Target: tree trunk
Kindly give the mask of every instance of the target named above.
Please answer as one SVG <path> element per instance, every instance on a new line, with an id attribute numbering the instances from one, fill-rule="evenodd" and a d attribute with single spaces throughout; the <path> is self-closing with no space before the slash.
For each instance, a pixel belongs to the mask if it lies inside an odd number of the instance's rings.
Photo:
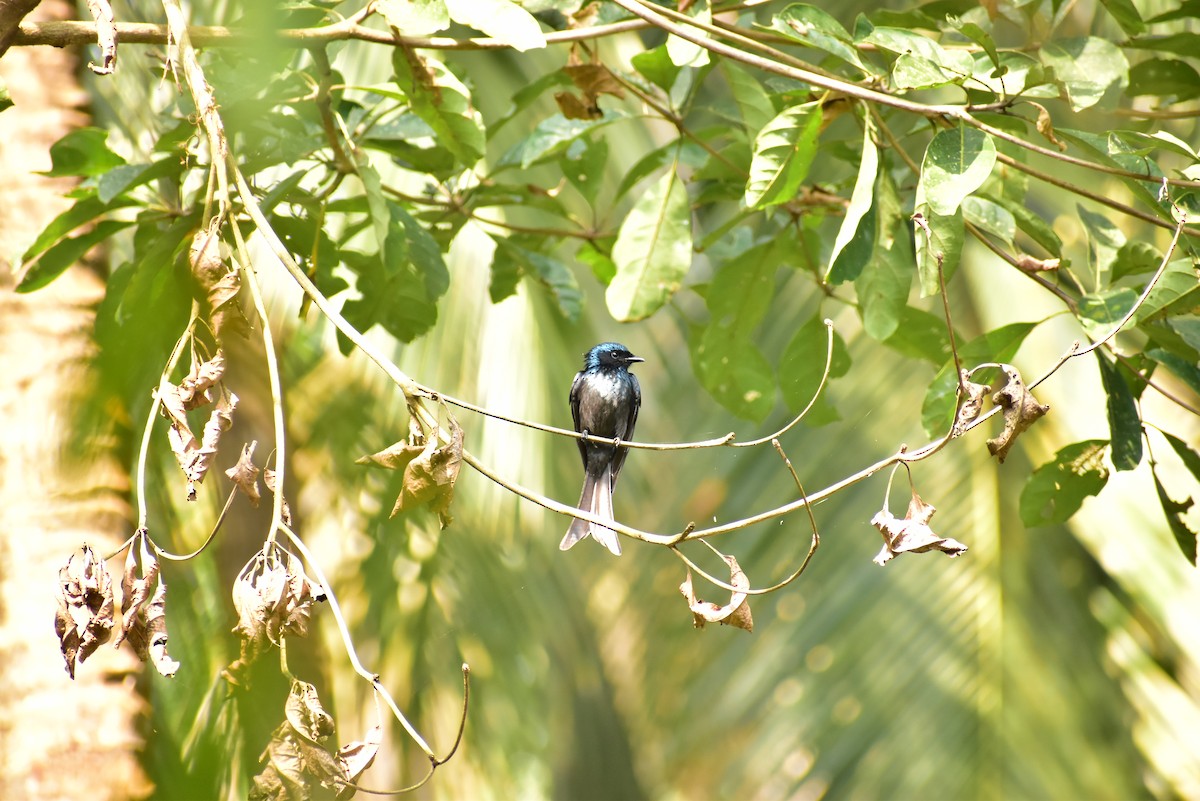
<path id="1" fill-rule="evenodd" d="M 134 722 L 145 706 L 134 685 L 139 666 L 129 650 L 104 646 L 69 680 L 53 627 L 59 568 L 83 542 L 109 553 L 129 531 L 126 481 L 111 453 L 102 456 L 103 444 L 69 442 L 69 406 L 91 357 L 94 308 L 104 289 L 95 274 L 76 265 L 49 287 L 26 296 L 13 294 L 13 263 L 38 232 L 70 203 L 61 196 L 70 185 L 32 173 L 50 168 L 49 146 L 67 131 L 86 122 L 86 97 L 76 77 L 77 59 L 65 51 L 47 48 L 12 48 L 0 60 L 0 76 L 16 104 L 0 115 L 0 338 L 0 687 L 0 799 L 125 799 L 145 796 L 151 787 L 136 757 L 141 741 Z M 44 1 L 30 19 L 67 14 L 65 4 Z"/>

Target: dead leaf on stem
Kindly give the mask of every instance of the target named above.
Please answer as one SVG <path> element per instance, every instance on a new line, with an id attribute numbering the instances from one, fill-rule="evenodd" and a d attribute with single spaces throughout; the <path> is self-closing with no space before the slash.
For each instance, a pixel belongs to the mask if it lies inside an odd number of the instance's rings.
<path id="1" fill-rule="evenodd" d="M 357 459 L 356 463 L 404 471 L 402 489 L 391 512 L 392 517 L 403 511 L 410 511 L 428 503 L 438 515 L 443 529 L 453 521 L 449 511 L 461 465 L 463 448 L 463 431 L 453 416 L 443 405 L 450 442 L 440 445 L 440 428 L 436 428 L 426 436 L 417 423 L 415 413 L 410 417 L 409 436 L 379 452 Z"/>
<path id="2" fill-rule="evenodd" d="M 203 293 L 206 306 L 205 310 L 218 340 L 222 340 L 226 329 L 240 331 L 245 325 L 244 317 L 236 301 L 240 291 L 240 275 L 237 270 L 226 264 L 221 252 L 218 218 L 214 218 L 214 224 L 207 229 L 202 229 L 195 234 L 189 252 L 189 262 L 193 276 Z"/>
<path id="3" fill-rule="evenodd" d="M 1037 420 L 1048 412 L 1051 407 L 1039 403 L 1025 386 L 1017 370 L 1010 365 L 1002 365 L 1007 382 L 1005 386 L 994 394 L 992 401 L 1003 408 L 1004 428 L 1000 435 L 987 441 L 987 446 L 991 454 L 997 456 L 999 462 L 1003 463 L 1014 440 Z"/>
<path id="4" fill-rule="evenodd" d="M 872 524 L 878 528 L 883 536 L 885 545 L 873 561 L 882 566 L 902 552 L 923 553 L 936 550 L 954 558 L 968 550 L 967 546 L 955 540 L 938 536 L 927 524 L 937 508 L 925 502 L 913 491 L 906 517 L 898 520 L 886 509 L 880 511 L 872 519 Z"/>
<path id="5" fill-rule="evenodd" d="M 304 800 L 326 798 L 349 799 L 357 789 L 351 785 L 352 778 L 341 755 L 331 753 L 322 744 L 334 731 L 334 721 L 323 708 L 314 686 L 294 679 L 286 705 L 286 720 L 277 727 L 259 762 L 267 763 L 254 780 L 249 795 L 251 801 Z"/>
<path id="6" fill-rule="evenodd" d="M 234 679 L 271 644 L 278 644 L 284 634 L 307 636 L 314 602 L 325 600 L 326 596 L 321 585 L 307 577 L 299 559 L 292 554 L 284 552 L 285 559 L 276 554 L 276 546 L 265 546 L 242 570 L 233 588 L 233 601 L 240 620 L 233 630 L 242 638 L 240 658 L 228 670 Z"/>
<path id="7" fill-rule="evenodd" d="M 272 469 L 266 469 L 263 475 L 265 484 L 267 488 L 272 494 L 276 494 L 276 471 Z M 281 518 L 283 523 L 290 527 L 292 523 L 290 508 L 285 497 L 281 497 Z"/>
<path id="8" fill-rule="evenodd" d="M 732 592 L 730 602 L 723 606 L 710 602 L 698 600 L 693 587 L 692 575 L 689 568 L 685 580 L 680 586 L 680 591 L 686 599 L 694 617 L 694 627 L 703 628 L 706 623 L 718 623 L 734 626 L 749 631 L 753 631 L 753 621 L 745 590 L 750 587 L 748 579 L 734 556 L 722 556 L 732 571 L 729 584 L 743 592 Z"/>
<path id="9" fill-rule="evenodd" d="M 225 473 L 243 493 L 247 496 L 254 507 L 258 507 L 261 497 L 258 484 L 259 468 L 253 464 L 253 453 L 257 442 L 251 442 L 244 444 L 238 461 L 234 467 L 227 469 Z"/>
<path id="10" fill-rule="evenodd" d="M 984 385 L 971 382 L 968 377 L 968 371 L 960 369 L 961 384 L 965 389 L 966 396 L 960 407 L 951 433 L 951 437 L 958 437 L 965 433 L 966 429 L 980 414 L 985 396 L 991 389 L 990 385 Z"/>
<path id="11" fill-rule="evenodd" d="M 139 539 L 129 548 L 122 583 L 122 629 L 115 646 L 127 640 L 141 661 L 151 663 L 164 677 L 173 677 L 181 663 L 170 658 L 167 648 L 168 639 L 165 604 L 165 583 L 160 574 L 160 566 L 152 551 L 144 547 L 138 552 Z"/>
<path id="12" fill-rule="evenodd" d="M 59 602 L 55 617 L 55 628 L 66 664 L 66 672 L 73 680 L 77 663 L 82 663 L 110 638 L 114 622 L 114 603 L 111 578 L 104 563 L 89 546 L 84 545 L 82 559 L 73 554 L 59 573 Z"/>

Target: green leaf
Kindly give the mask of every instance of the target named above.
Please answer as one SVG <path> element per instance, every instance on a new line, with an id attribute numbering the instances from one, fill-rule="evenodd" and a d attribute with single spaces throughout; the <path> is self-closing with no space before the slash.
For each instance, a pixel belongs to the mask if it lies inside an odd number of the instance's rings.
<path id="1" fill-rule="evenodd" d="M 750 135 L 756 135 L 777 113 L 770 98 L 760 82 L 745 70 L 737 66 L 730 59 L 722 59 L 719 63 L 719 68 L 726 77 L 733 97 L 740 111 L 745 128 Z"/>
<path id="2" fill-rule="evenodd" d="M 40 174 L 52 177 L 69 176 L 94 176 L 102 174 L 115 167 L 125 164 L 125 159 L 107 148 L 108 131 L 91 127 L 83 127 L 72 131 L 50 146 L 52 168 Z"/>
<path id="3" fill-rule="evenodd" d="M 1040 52 L 1042 62 L 1053 69 L 1073 108 L 1077 112 L 1095 105 L 1111 90 L 1122 90 L 1128 83 L 1128 63 L 1122 50 L 1107 40 L 1090 36 L 1053 41 L 1044 45 Z"/>
<path id="4" fill-rule="evenodd" d="M 4 81 L 0 80 L 0 113 L 14 105 L 10 94 Z"/>
<path id="5" fill-rule="evenodd" d="M 903 212 L 900 198 L 887 170 L 880 172 L 875 198 L 876 234 L 872 258 L 855 282 L 856 292 L 865 331 L 874 339 L 882 341 L 891 336 L 899 326 L 902 312 L 906 307 L 915 269 L 913 247 L 906 216 Z"/>
<path id="6" fill-rule="evenodd" d="M 665 44 L 652 49 L 637 53 L 629 60 L 637 72 L 648 80 L 668 93 L 670 93 L 681 71 L 680 67 L 673 62 L 669 55 Z"/>
<path id="7" fill-rule="evenodd" d="M 1116 20 L 1125 34 L 1129 36 L 1135 36 L 1144 32 L 1146 26 L 1140 14 L 1131 0 L 1099 0 L 1112 17 Z"/>
<path id="8" fill-rule="evenodd" d="M 745 193 L 745 202 L 748 207 L 761 209 L 791 200 L 806 176 L 816 154 L 822 118 L 820 102 L 812 102 L 786 109 L 769 122 L 759 133 L 755 140 L 754 152 Z"/>
<path id="9" fill-rule="evenodd" d="M 964 21 L 955 15 L 947 15 L 946 22 L 956 31 L 982 47 L 994 68 L 1000 68 L 1002 64 L 993 36 L 978 24 L 970 21 Z M 1017 93 L 1010 89 L 1010 94 Z"/>
<path id="10" fill-rule="evenodd" d="M 935 214 L 946 216 L 956 213 L 965 198 L 981 186 L 991 173 L 996 159 L 996 147 L 989 134 L 960 124 L 957 128 L 940 132 L 932 139 L 926 151 L 918 187 L 924 190 L 923 197 Z"/>
<path id="11" fill-rule="evenodd" d="M 742 252 L 723 264 L 717 269 L 707 296 L 707 304 L 710 312 L 711 324 L 723 328 L 735 337 L 748 338 L 764 319 L 774 294 L 774 277 L 783 254 L 777 240 L 773 239 Z"/>
<path id="12" fill-rule="evenodd" d="M 1196 52 L 1200 52 L 1200 34 L 1193 32 L 1182 32 L 1163 36 L 1144 36 L 1131 39 L 1124 43 L 1126 47 L 1152 50 L 1160 52 L 1167 52 L 1186 57 L 1195 57 Z"/>
<path id="13" fill-rule="evenodd" d="M 599 282 L 606 286 L 610 284 L 616 273 L 616 266 L 609 255 L 600 250 L 593 241 L 585 241 L 576 253 L 576 259 L 588 266 Z"/>
<path id="14" fill-rule="evenodd" d="M 437 59 L 419 56 L 413 51 L 403 48 L 396 48 L 392 60 L 396 84 L 407 99 L 413 112 L 426 122 L 435 133 L 437 142 L 451 151 L 467 167 L 473 166 L 485 154 L 486 136 L 481 115 L 475 109 L 467 87 Z"/>
<path id="15" fill-rule="evenodd" d="M 606 139 L 599 137 L 594 138 L 584 137 L 567 149 L 560 160 L 563 175 L 587 202 L 590 206 L 595 207 L 597 195 L 603 184 L 603 179 L 609 163 L 608 157 L 609 147 Z"/>
<path id="16" fill-rule="evenodd" d="M 799 413 L 812 399 L 820 383 L 826 364 L 828 334 L 821 315 L 817 314 L 798 329 L 780 359 L 779 380 L 785 402 L 792 413 Z M 828 381 L 821 396 L 814 404 L 805 420 L 806 425 L 819 426 L 839 419 L 838 413 L 828 399 Z M 835 331 L 833 335 L 833 354 L 829 374 L 830 381 L 846 374 L 852 364 L 844 341 Z"/>
<path id="17" fill-rule="evenodd" d="M 860 59 L 851 36 L 838 21 L 824 10 L 808 4 L 791 4 L 772 17 L 771 28 L 789 38 L 802 44 L 822 50 L 856 67 L 867 75 L 878 75 L 878 70 L 867 65 Z"/>
<path id="18" fill-rule="evenodd" d="M 933 211 L 924 200 L 922 187 L 919 183 L 916 198 L 914 237 L 915 256 L 921 296 L 926 297 L 936 295 L 940 290 L 939 268 L 943 271 L 947 281 L 959 262 L 965 234 L 963 215 L 961 209 L 948 216 L 940 215 Z"/>
<path id="19" fill-rule="evenodd" d="M 82 225 L 93 220 L 111 210 L 132 205 L 132 201 L 123 200 L 109 204 L 103 203 L 96 197 L 89 194 L 77 200 L 75 204 L 52 220 L 23 254 L 21 258 L 22 264 L 27 264 Z"/>
<path id="20" fill-rule="evenodd" d="M 909 358 L 923 359 L 937 366 L 942 365 L 950 355 L 949 338 L 943 318 L 928 312 L 905 305 L 901 310 L 899 323 L 896 329 L 883 343 Z"/>
<path id="21" fill-rule="evenodd" d="M 864 236 L 865 247 L 858 249 L 857 258 L 847 259 L 839 266 L 839 258 L 858 232 L 863 220 L 874 204 L 874 190 L 879 164 L 879 153 L 873 137 L 875 126 L 869 114 L 864 129 L 864 136 L 858 174 L 848 207 L 835 239 L 826 278 L 835 284 L 856 278 L 870 257 L 874 242 L 874 225 L 870 225 L 869 240 Z"/>
<path id="22" fill-rule="evenodd" d="M 998 97 L 1013 97 L 1017 96 L 1045 98 L 1057 97 L 1059 93 L 1057 88 L 1047 83 L 1046 70 L 1041 63 L 1027 54 L 1001 50 L 998 54 L 999 68 L 991 57 L 983 53 L 977 54 L 971 79 L 966 85 L 969 89 L 984 88 Z"/>
<path id="23" fill-rule="evenodd" d="M 459 23 L 478 30 L 514 49 L 522 52 L 532 49 L 545 48 L 546 42 L 545 37 L 536 19 L 526 10 L 510 0 L 444 0 L 451 19 Z"/>
<path id="24" fill-rule="evenodd" d="M 963 367 L 968 369 L 985 362 L 1010 363 L 1024 340 L 1037 324 L 1028 322 L 1010 324 L 989 332 L 959 347 L 959 354 Z M 953 359 L 945 361 L 927 389 L 921 412 L 923 429 L 932 437 L 944 435 L 953 421 L 958 383 L 958 376 Z"/>
<path id="25" fill-rule="evenodd" d="M 1094 275 L 1097 279 L 1110 269 L 1118 251 L 1126 241 L 1124 233 L 1106 216 L 1092 212 L 1078 203 L 1077 212 L 1088 236 L 1089 261 Z"/>
<path id="26" fill-rule="evenodd" d="M 1142 427 L 1134 397 L 1124 377 L 1114 364 L 1110 363 L 1101 351 L 1097 349 L 1096 354 L 1103 386 L 1107 397 L 1107 412 L 1111 435 L 1112 461 L 1117 472 L 1135 469 L 1141 461 L 1143 452 L 1142 443 Z"/>
<path id="27" fill-rule="evenodd" d="M 1137 302 L 1138 293 L 1128 288 L 1114 288 L 1100 292 L 1087 294 L 1080 298 L 1078 305 L 1079 322 L 1092 340 L 1097 341 L 1107 336 Z"/>
<path id="28" fill-rule="evenodd" d="M 1188 361 L 1174 353 L 1161 348 L 1153 348 L 1146 352 L 1147 356 L 1161 364 L 1186 383 L 1195 393 L 1200 394 L 1200 370 L 1195 363 Z"/>
<path id="29" fill-rule="evenodd" d="M 132 225 L 132 221 L 105 220 L 98 223 L 89 231 L 76 237 L 60 240 L 45 251 L 23 272 L 14 290 L 20 293 L 28 293 L 44 287 L 81 259 L 90 249 L 119 231 Z"/>
<path id="30" fill-rule="evenodd" d="M 1102 440 L 1087 440 L 1069 445 L 1058 451 L 1053 460 L 1041 466 L 1029 477 L 1021 494 L 1019 507 L 1022 521 L 1028 527 L 1064 523 L 1077 512 L 1087 497 L 1096 495 L 1105 487 L 1109 473 L 1102 459 L 1108 443 Z"/>
<path id="31" fill-rule="evenodd" d="M 1165 431 L 1159 431 L 1168 442 L 1197 482 L 1200 483 L 1200 454 L 1190 448 L 1189 445 L 1177 437 Z"/>
<path id="32" fill-rule="evenodd" d="M 643 319 L 654 313 L 674 295 L 691 266 L 692 254 L 691 211 L 687 191 L 677 172 L 672 168 L 639 199 L 622 223 L 612 253 L 617 272 L 606 292 L 606 300 L 610 312 L 617 321 L 628 322 Z"/>
<path id="33" fill-rule="evenodd" d="M 1160 266 L 1163 254 L 1151 244 L 1138 239 L 1126 241 L 1117 252 L 1111 266 L 1111 278 L 1114 282 L 1124 277 L 1144 274 L 1154 272 Z"/>
<path id="34" fill-rule="evenodd" d="M 493 261 L 493 278 L 490 291 L 493 302 L 497 302 L 515 291 L 515 280 L 512 280 L 512 289 L 497 297 L 498 289 L 507 289 L 511 274 L 529 277 L 550 291 L 560 312 L 570 322 L 577 322 L 582 306 L 582 296 L 573 274 L 565 264 L 544 254 L 518 245 L 506 239 L 499 239 Z M 503 276 L 504 283 L 498 287 L 497 276 Z"/>
<path id="35" fill-rule="evenodd" d="M 1196 272 L 1190 259 L 1178 259 L 1169 263 L 1163 274 L 1147 296 L 1146 300 L 1139 308 L 1135 318 L 1139 324 L 1176 311 L 1186 311 L 1195 307 L 1200 300 L 1200 282 L 1197 281 Z"/>
<path id="36" fill-rule="evenodd" d="M 772 367 L 754 343 L 747 338 L 734 337 L 720 325 L 710 325 L 705 329 L 693 356 L 694 369 L 701 383 L 714 399 L 734 415 L 757 422 L 764 420 L 774 406 L 775 396 L 775 380 Z"/>
<path id="37" fill-rule="evenodd" d="M 1009 198 L 993 194 L 981 195 L 986 199 L 1001 206 L 1013 217 L 1016 225 L 1019 230 L 1048 252 L 1053 257 L 1062 259 L 1062 244 L 1061 240 L 1044 217 L 1033 212 L 1023 204 Z"/>
<path id="38" fill-rule="evenodd" d="M 946 50 L 931 39 L 903 28 L 880 26 L 872 30 L 862 41 L 896 54 L 897 58 L 893 66 L 892 79 L 896 89 L 928 88 L 955 83 L 961 84 L 974 73 L 974 60 L 970 54 L 962 50 Z"/>
<path id="39" fill-rule="evenodd" d="M 390 27 L 401 31 L 405 36 L 420 37 L 430 36 L 449 27 L 450 17 L 444 0 L 376 0 L 375 8 L 384 18 Z"/>
<path id="40" fill-rule="evenodd" d="M 709 64 L 709 56 L 706 48 L 677 36 L 668 34 L 666 45 L 667 53 L 673 63 L 680 67 L 700 67 Z M 712 26 L 712 12 L 707 0 L 698 0 L 679 9 L 699 24 Z M 692 33 L 704 39 L 708 39 L 708 33 L 699 27 L 685 26 Z"/>
<path id="41" fill-rule="evenodd" d="M 1182 102 L 1200 97 L 1200 73 L 1190 64 L 1182 60 L 1154 58 L 1135 64 L 1130 70 L 1128 95 L 1133 96 L 1151 95 Z"/>
<path id="42" fill-rule="evenodd" d="M 1004 206 L 981 196 L 971 195 L 963 200 L 962 208 L 964 220 L 991 234 L 1011 246 L 1016 233 L 1016 220 L 1010 211 Z"/>
<path id="43" fill-rule="evenodd" d="M 568 119 L 561 114 L 556 114 L 543 120 L 536 126 L 531 134 L 520 141 L 508 150 L 497 163 L 497 170 L 513 167 L 525 169 L 552 158 L 559 156 L 570 145 L 586 133 L 594 129 L 611 123 L 623 116 L 610 110 L 605 110 L 602 118 L 595 120 L 576 120 Z"/>
<path id="44" fill-rule="evenodd" d="M 1186 522 L 1185 515 L 1189 508 L 1194 504 L 1194 500 L 1190 497 L 1181 502 L 1174 501 L 1168 494 L 1160 480 L 1156 471 L 1152 469 L 1157 495 L 1173 536 L 1184 556 L 1192 566 L 1200 566 L 1198 559 L 1197 545 L 1200 535 L 1190 529 Z"/>

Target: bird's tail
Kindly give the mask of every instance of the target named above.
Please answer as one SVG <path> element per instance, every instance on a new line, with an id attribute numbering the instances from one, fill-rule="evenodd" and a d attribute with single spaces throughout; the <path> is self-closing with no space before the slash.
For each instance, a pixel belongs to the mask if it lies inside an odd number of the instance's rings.
<path id="1" fill-rule="evenodd" d="M 598 517 L 608 520 L 614 520 L 611 485 L 611 468 L 606 468 L 599 477 L 587 476 L 581 496 L 578 508 L 590 512 Z M 567 550 L 580 540 L 589 535 L 615 555 L 619 556 L 621 552 L 618 536 L 612 529 L 577 518 L 572 521 L 567 533 L 560 543 L 560 550 Z"/>

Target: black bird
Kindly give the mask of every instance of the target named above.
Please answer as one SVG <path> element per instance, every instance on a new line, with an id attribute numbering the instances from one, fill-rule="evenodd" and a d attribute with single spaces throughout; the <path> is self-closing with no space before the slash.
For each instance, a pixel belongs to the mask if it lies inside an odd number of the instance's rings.
<path id="1" fill-rule="evenodd" d="M 576 431 L 598 437 L 628 441 L 632 438 L 641 402 L 640 386 L 636 377 L 628 371 L 630 365 L 645 360 L 632 354 L 624 345 L 608 342 L 596 345 L 585 356 L 584 369 L 576 375 L 570 391 L 570 403 Z M 578 508 L 608 520 L 613 520 L 612 492 L 628 452 L 627 448 L 606 443 L 578 440 L 585 471 L 585 481 Z M 616 532 L 603 526 L 576 518 L 561 542 L 560 549 L 566 550 L 589 534 L 617 556 L 621 551 Z"/>

